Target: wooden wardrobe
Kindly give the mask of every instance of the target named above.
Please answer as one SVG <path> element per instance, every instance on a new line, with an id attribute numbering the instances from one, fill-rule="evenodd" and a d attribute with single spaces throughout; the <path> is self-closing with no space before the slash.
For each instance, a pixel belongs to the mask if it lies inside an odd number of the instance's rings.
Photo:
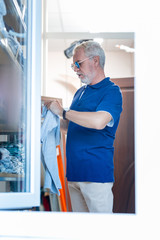
<path id="1" fill-rule="evenodd" d="M 114 207 L 113 211 L 116 213 L 135 213 L 135 169 L 134 138 L 134 78 L 123 78 L 119 79 L 110 79 L 121 88 L 123 99 L 123 111 L 121 115 L 120 122 L 116 134 L 115 145 L 114 143 L 115 149 L 114 157 L 115 175 L 115 183 L 113 188 L 114 198 Z"/>

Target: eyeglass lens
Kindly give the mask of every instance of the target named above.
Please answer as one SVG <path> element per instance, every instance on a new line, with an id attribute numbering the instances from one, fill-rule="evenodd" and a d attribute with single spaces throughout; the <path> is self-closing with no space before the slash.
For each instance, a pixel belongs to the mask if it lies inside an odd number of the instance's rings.
<path id="1" fill-rule="evenodd" d="M 80 68 L 80 66 L 78 62 L 75 62 L 75 66 L 78 68 Z"/>

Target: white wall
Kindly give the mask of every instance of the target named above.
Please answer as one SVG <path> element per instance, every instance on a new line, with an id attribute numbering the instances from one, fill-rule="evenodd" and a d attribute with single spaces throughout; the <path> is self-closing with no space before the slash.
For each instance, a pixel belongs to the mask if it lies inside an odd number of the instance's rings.
<path id="1" fill-rule="evenodd" d="M 67 60 L 63 53 L 64 52 L 49 52 L 48 55 L 48 69 L 46 83 L 46 96 L 53 97 L 62 98 L 63 100 L 63 106 L 68 108 L 72 100 L 73 96 L 76 91 L 81 85 L 80 81 L 77 77 L 75 73 L 73 71 L 70 66 L 71 66 L 72 61 L 71 59 Z"/>
<path id="2" fill-rule="evenodd" d="M 45 95 L 51 97 L 63 98 L 63 106 L 65 107 L 69 107 L 72 100 L 73 96 L 76 91 L 81 85 L 80 81 L 77 77 L 75 73 L 73 71 L 70 66 L 72 62 L 72 59 L 68 59 L 65 57 L 63 52 L 49 52 L 48 55 L 48 68 L 46 81 L 45 83 L 46 87 L 46 91 Z M 107 52 L 106 55 L 106 59 L 105 70 L 106 76 L 108 76 L 112 78 L 117 78 L 134 77 L 134 55 L 130 53 L 127 53 L 123 51 L 119 51 L 121 52 Z"/>
<path id="3" fill-rule="evenodd" d="M 121 78 L 134 77 L 134 64 L 133 57 L 134 59 L 134 54 L 130 53 L 127 53 L 123 51 L 119 52 L 107 52 L 106 55 L 106 61 L 105 70 L 106 74 L 112 78 Z"/>

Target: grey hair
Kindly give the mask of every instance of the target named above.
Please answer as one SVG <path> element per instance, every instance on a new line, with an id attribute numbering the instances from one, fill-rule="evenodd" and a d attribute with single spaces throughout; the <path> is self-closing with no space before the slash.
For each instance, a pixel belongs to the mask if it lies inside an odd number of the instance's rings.
<path id="1" fill-rule="evenodd" d="M 103 49 L 99 43 L 94 41 L 89 41 L 82 43 L 75 48 L 74 51 L 75 52 L 80 49 L 84 49 L 84 54 L 85 52 L 86 57 L 99 56 L 99 60 L 100 66 L 103 70 L 104 69 L 105 61 L 105 53 Z"/>

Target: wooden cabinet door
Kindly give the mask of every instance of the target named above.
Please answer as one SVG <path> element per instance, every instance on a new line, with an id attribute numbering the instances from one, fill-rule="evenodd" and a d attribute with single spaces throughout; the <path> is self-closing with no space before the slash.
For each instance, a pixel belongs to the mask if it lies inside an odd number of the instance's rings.
<path id="1" fill-rule="evenodd" d="M 124 78 L 122 79 L 112 79 L 112 81 L 120 87 L 122 92 L 123 98 L 123 112 L 122 112 L 118 128 L 116 133 L 116 137 L 114 145 L 115 146 L 114 159 L 115 173 L 114 171 L 115 179 L 115 183 L 113 188 L 114 198 L 114 206 L 113 211 L 116 213 L 135 213 L 135 170 L 134 165 L 135 167 L 134 160 L 134 78 Z"/>

